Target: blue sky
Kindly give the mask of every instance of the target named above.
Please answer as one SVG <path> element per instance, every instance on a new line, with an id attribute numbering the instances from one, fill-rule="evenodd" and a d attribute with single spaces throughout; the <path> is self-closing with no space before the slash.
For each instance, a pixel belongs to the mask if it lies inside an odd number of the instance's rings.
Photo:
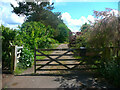
<path id="1" fill-rule="evenodd" d="M 74 1 L 70 2 L 65 2 L 65 0 L 64 1 L 60 0 L 56 0 L 56 2 L 54 4 L 55 10 L 54 8 L 53 12 L 61 12 L 62 14 L 62 18 L 64 22 L 68 27 L 70 29 L 73 31 L 79 31 L 80 27 L 86 22 L 89 23 L 88 20 L 92 21 L 93 23 L 95 18 L 91 15 L 93 15 L 93 10 L 102 11 L 106 10 L 104 9 L 107 8 L 111 8 L 115 10 L 115 12 L 118 8 L 118 4 L 117 0 L 115 1 L 117 2 L 97 2 L 98 0 L 93 0 L 96 1 L 96 2 L 87 2 L 88 1 L 86 0 L 86 2 L 73 2 Z M 15 28 L 19 25 L 20 25 L 24 22 L 24 18 L 26 17 L 19 17 L 15 14 L 11 12 L 12 10 L 12 6 L 11 8 L 10 3 L 15 4 L 13 5 L 17 6 L 17 4 L 15 0 L 4 0 L 0 1 L 0 18 L 1 16 L 2 14 L 2 18 L 1 17 L 0 20 L 1 23 L 1 19 L 2 19 L 2 23 L 3 25 L 11 28 Z M 116 0 L 112 0 L 114 1 Z"/>
<path id="2" fill-rule="evenodd" d="M 55 9 L 54 8 L 53 12 L 58 12 L 58 11 L 62 13 L 62 17 L 64 18 L 62 18 L 64 22 L 69 28 L 70 29 L 75 32 L 80 30 L 80 28 L 83 24 L 87 22 L 88 23 L 89 23 L 88 20 L 92 21 L 93 23 L 95 20 L 94 16 L 91 15 L 93 15 L 93 11 L 95 10 L 100 11 L 104 11 L 106 7 L 107 8 L 110 8 L 116 10 L 118 10 L 118 2 L 56 2 L 54 3 Z"/>
<path id="3" fill-rule="evenodd" d="M 57 12 L 58 11 L 63 12 L 61 13 L 67 12 L 71 15 L 73 19 L 78 19 L 82 16 L 88 17 L 86 16 L 91 15 L 93 14 L 93 10 L 97 10 L 100 11 L 105 10 L 105 8 L 119 9 L 118 8 L 118 3 L 116 2 L 55 2 L 54 5 L 55 5 L 55 9 L 53 11 Z"/>

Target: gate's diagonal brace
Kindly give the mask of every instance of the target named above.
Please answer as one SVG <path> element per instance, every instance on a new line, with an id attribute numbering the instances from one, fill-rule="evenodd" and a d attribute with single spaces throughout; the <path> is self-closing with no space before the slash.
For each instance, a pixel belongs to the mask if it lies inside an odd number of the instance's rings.
<path id="1" fill-rule="evenodd" d="M 41 67 L 39 67 L 39 69 L 51 63 L 52 62 L 54 61 L 51 59 L 52 58 L 47 55 L 43 53 L 38 50 L 37 49 L 38 52 L 47 57 L 51 60 L 44 65 L 41 65 Z"/>
<path id="2" fill-rule="evenodd" d="M 71 50 L 68 51 L 54 59 L 50 57 L 48 57 L 50 56 L 43 53 L 38 50 L 37 49 L 38 52 L 52 60 L 49 61 L 51 62 L 46 63 L 46 64 L 41 66 L 40 68 L 39 66 L 39 69 L 49 64 L 54 61 L 67 68 L 68 69 L 70 69 L 68 66 L 61 63 L 56 60 L 61 57 L 71 51 Z"/>
<path id="3" fill-rule="evenodd" d="M 71 50 L 73 49 L 69 50 L 61 55 L 60 55 L 54 59 L 57 59 L 63 56 L 64 55 L 65 55 L 70 52 L 73 51 Z"/>
<path id="4" fill-rule="evenodd" d="M 47 57 L 51 59 L 50 62 L 46 63 L 46 64 L 41 66 L 40 68 L 39 66 L 39 69 L 47 65 L 53 61 L 54 61 L 60 64 L 61 65 L 62 65 L 67 68 L 70 69 L 69 67 L 57 61 L 57 59 L 66 54 L 71 51 L 68 51 L 65 53 L 61 55 L 54 59 L 43 53 L 38 50 L 38 52 Z"/>
<path id="5" fill-rule="evenodd" d="M 70 69 L 73 69 L 80 65 L 82 62 L 83 64 L 83 61 L 79 63 Z"/>

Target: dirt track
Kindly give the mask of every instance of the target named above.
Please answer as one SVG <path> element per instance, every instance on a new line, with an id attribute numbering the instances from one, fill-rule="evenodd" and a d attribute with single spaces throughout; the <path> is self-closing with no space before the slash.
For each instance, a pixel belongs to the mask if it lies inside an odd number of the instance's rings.
<path id="1" fill-rule="evenodd" d="M 85 88 L 83 89 L 88 88 L 99 88 L 103 87 L 101 88 L 112 87 L 105 82 L 106 81 L 101 81 L 97 78 L 94 75 L 94 73 L 88 72 L 82 71 L 84 72 L 71 72 L 76 75 L 74 75 L 70 74 L 72 75 L 61 75 L 51 74 L 41 75 L 37 74 L 39 75 L 34 75 L 32 74 L 34 69 L 33 67 L 28 69 L 20 75 L 16 76 L 10 75 L 8 75 L 8 78 L 3 78 L 3 87 L 10 88 Z M 60 46 L 56 48 L 67 48 L 67 44 L 62 44 L 60 45 L 58 45 Z M 61 57 L 64 58 L 74 58 L 70 56 L 63 56 L 65 57 Z M 52 52 L 55 53 L 65 53 L 63 52 Z M 73 63 L 72 61 L 71 63 Z M 43 71 L 42 73 L 44 73 Z"/>

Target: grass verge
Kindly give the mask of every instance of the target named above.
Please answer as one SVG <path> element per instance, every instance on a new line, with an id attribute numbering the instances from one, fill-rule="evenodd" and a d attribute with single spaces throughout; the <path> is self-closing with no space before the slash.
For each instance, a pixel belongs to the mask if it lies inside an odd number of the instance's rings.
<path id="1" fill-rule="evenodd" d="M 22 73 L 27 69 L 21 69 L 17 67 L 16 68 L 14 72 L 14 75 L 17 75 Z"/>

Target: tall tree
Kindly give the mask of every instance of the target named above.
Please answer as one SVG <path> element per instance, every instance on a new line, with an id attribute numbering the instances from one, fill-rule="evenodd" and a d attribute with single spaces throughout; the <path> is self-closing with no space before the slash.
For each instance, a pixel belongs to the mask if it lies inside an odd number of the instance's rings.
<path id="1" fill-rule="evenodd" d="M 58 24 L 61 23 L 62 23 L 62 21 L 59 16 L 62 14 L 60 12 L 52 13 L 54 12 L 50 11 L 54 9 L 54 3 L 51 4 L 51 6 L 49 2 L 40 2 L 42 3 L 36 2 L 18 2 L 19 7 L 14 7 L 15 6 L 11 4 L 12 8 L 13 7 L 13 11 L 11 12 L 13 12 L 19 16 L 22 15 L 26 16 L 26 22 L 35 21 L 39 22 L 39 21 L 43 23 L 43 24 L 47 26 L 49 25 L 53 28 L 56 29 Z"/>
<path id="2" fill-rule="evenodd" d="M 55 39 L 56 39 L 61 42 L 61 41 L 60 39 L 56 37 L 56 32 L 59 33 L 61 33 L 65 31 L 66 32 L 68 32 L 68 28 L 67 27 L 63 22 L 61 19 L 61 14 L 60 12 L 56 12 L 52 13 L 54 12 L 50 11 L 54 9 L 54 4 L 53 2 L 50 6 L 49 2 L 40 2 L 42 3 L 36 2 L 18 2 L 19 7 L 18 5 L 18 7 L 14 7 L 11 3 L 11 5 L 13 8 L 13 12 L 16 14 L 20 16 L 21 15 L 27 16 L 26 17 L 26 19 L 25 23 L 27 22 L 36 21 L 34 22 L 39 22 L 43 23 L 46 27 L 49 26 L 50 26 L 55 29 Z M 58 29 L 61 24 L 66 28 Z M 58 34 L 57 33 L 58 37 L 61 37 L 58 35 L 60 35 L 62 34 Z M 68 33 L 63 33 L 63 34 L 67 34 L 68 36 Z M 67 39 L 63 39 L 63 41 L 65 40 Z M 65 36 L 67 35 L 63 35 Z"/>
<path id="3" fill-rule="evenodd" d="M 53 2 L 50 6 L 50 2 L 39 2 L 41 1 L 37 2 L 37 0 L 33 1 L 35 2 L 18 2 L 18 5 L 20 6 L 16 7 L 15 6 L 11 4 L 11 5 L 13 8 L 13 12 L 20 16 L 20 15 L 24 15 L 29 17 L 31 15 L 34 13 L 38 14 L 37 15 L 41 14 L 44 10 L 50 10 L 54 9 Z"/>

